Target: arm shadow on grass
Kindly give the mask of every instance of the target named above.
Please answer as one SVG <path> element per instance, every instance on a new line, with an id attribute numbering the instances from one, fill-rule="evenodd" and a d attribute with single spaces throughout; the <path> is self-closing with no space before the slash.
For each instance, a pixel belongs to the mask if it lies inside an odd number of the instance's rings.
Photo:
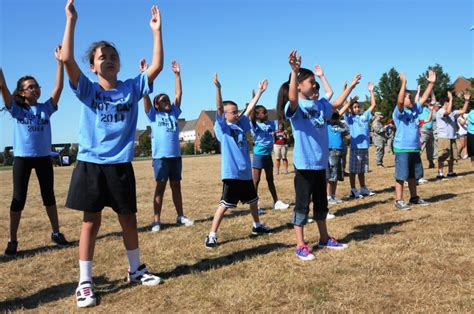
<path id="1" fill-rule="evenodd" d="M 413 219 L 409 219 L 407 220 L 386 222 L 378 224 L 372 224 L 360 225 L 355 227 L 353 232 L 350 233 L 340 240 L 340 241 L 344 243 L 348 243 L 351 241 L 362 241 L 370 239 L 373 235 L 381 235 L 389 233 L 392 228 L 398 226 L 408 223 L 413 221 Z"/>
<path id="2" fill-rule="evenodd" d="M 78 246 L 79 242 L 80 241 L 70 241 L 70 245 L 61 247 L 56 245 L 51 245 L 25 250 L 19 250 L 15 258 L 8 257 L 4 256 L 5 255 L 0 256 L 0 263 L 4 263 L 17 260 L 21 258 L 25 258 L 32 257 L 35 255 L 46 252 L 60 250 Z"/>
<path id="3" fill-rule="evenodd" d="M 345 207 L 338 210 L 334 212 L 335 217 L 339 216 L 343 216 L 349 214 L 354 213 L 360 210 L 370 209 L 370 208 L 375 206 L 378 205 L 387 203 L 387 199 L 382 201 L 373 201 L 365 203 L 358 203 L 357 205 L 349 207 Z"/>
<path id="4" fill-rule="evenodd" d="M 0 302 L 0 312 L 5 313 L 5 312 L 29 309 L 35 309 L 41 305 L 67 298 L 74 298 L 75 294 L 75 290 L 77 286 L 78 282 L 69 282 L 52 286 L 37 292 L 29 296 L 17 298 Z M 117 280 L 111 281 L 106 277 L 103 276 L 93 277 L 97 300 L 97 304 L 100 304 L 100 295 L 103 295 L 117 292 L 130 286 L 123 280 Z"/>
<path id="5" fill-rule="evenodd" d="M 167 272 L 156 274 L 165 280 L 167 279 L 181 276 L 194 273 L 199 273 L 220 268 L 242 261 L 250 259 L 256 256 L 265 255 L 277 250 L 284 249 L 294 246 L 293 244 L 274 243 L 270 243 L 251 248 L 246 249 L 232 253 L 228 255 L 218 257 L 209 259 L 204 259 L 192 265 L 179 265 L 174 269 Z"/>

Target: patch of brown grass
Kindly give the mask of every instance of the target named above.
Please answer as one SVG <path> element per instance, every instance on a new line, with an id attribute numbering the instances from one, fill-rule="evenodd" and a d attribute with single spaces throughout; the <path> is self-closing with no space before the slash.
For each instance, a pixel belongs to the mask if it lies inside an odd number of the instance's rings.
<path id="1" fill-rule="evenodd" d="M 251 217 L 246 205 L 227 213 L 218 234 L 221 245 L 215 251 L 204 248 L 204 241 L 221 194 L 220 169 L 220 156 L 208 156 L 183 159 L 183 196 L 186 214 L 197 222 L 193 227 L 175 226 L 176 216 L 169 187 L 166 192 L 162 221 L 165 225 L 164 230 L 153 234 L 145 230 L 152 219 L 152 198 L 155 185 L 150 161 L 134 162 L 137 185 L 138 217 L 142 260 L 151 270 L 165 279 L 165 284 L 155 287 L 130 286 L 125 283 L 127 261 L 116 216 L 111 209 L 104 210 L 102 225 L 96 247 L 93 272 L 100 303 L 93 312 L 146 312 L 150 311 L 183 312 L 205 311 L 210 312 L 277 310 L 286 312 L 307 310 L 324 311 L 402 312 L 473 312 L 473 252 L 470 246 L 472 241 L 473 183 L 474 172 L 469 161 L 461 161 L 454 167 L 462 176 L 456 179 L 419 186 L 419 195 L 434 203 L 427 207 L 416 207 L 410 212 L 395 211 L 393 204 L 393 156 L 387 155 L 384 169 L 373 169 L 367 176 L 368 186 L 377 192 L 375 196 L 353 201 L 347 201 L 330 209 L 338 217 L 328 223 L 331 234 L 350 244 L 346 251 L 317 250 L 317 260 L 310 262 L 300 262 L 294 254 L 294 235 L 290 221 L 291 211 L 269 211 L 261 217 L 263 222 L 275 228 L 274 235 L 251 238 Z M 58 249 L 51 244 L 49 223 L 43 208 L 36 177 L 31 177 L 29 195 L 19 230 L 20 257 L 14 260 L 0 259 L 0 311 L 33 309 L 43 312 L 69 312 L 76 309 L 74 293 L 78 278 L 77 245 L 81 223 L 82 213 L 64 208 L 72 168 L 55 168 L 55 189 L 59 208 L 61 227 L 68 239 L 76 242 L 72 248 Z M 0 211 L 2 246 L 8 238 L 8 211 L 12 193 L 11 171 L 1 171 Z M 276 176 L 276 186 L 281 199 L 290 202 L 294 199 L 293 174 Z M 313 246 L 319 240 L 315 223 L 306 226 L 306 238 Z M 259 190 L 265 207 L 271 207 L 271 198 L 264 179 Z M 347 179 L 338 186 L 338 196 L 348 195 L 349 188 Z M 434 179 L 435 169 L 425 169 L 426 178 Z"/>

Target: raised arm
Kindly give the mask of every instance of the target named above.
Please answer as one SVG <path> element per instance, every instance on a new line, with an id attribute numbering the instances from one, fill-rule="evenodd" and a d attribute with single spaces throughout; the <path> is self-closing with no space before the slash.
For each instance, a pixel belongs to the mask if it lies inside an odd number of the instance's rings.
<path id="1" fill-rule="evenodd" d="M 6 108 L 9 109 L 11 108 L 12 101 L 13 99 L 11 94 L 7 86 L 7 85 L 3 72 L 2 68 L 0 66 L 0 87 L 2 95 Z"/>
<path id="2" fill-rule="evenodd" d="M 452 106 L 453 100 L 452 92 L 450 91 L 447 92 L 448 100 L 448 104 L 444 113 L 444 116 L 449 116 L 447 115 L 451 114 L 452 110 Z"/>
<path id="3" fill-rule="evenodd" d="M 61 45 L 58 45 L 55 50 L 55 57 L 57 61 L 56 78 L 55 86 L 54 87 L 51 98 L 54 106 L 57 106 L 61 95 L 64 83 L 64 64 L 62 58 Z"/>
<path id="4" fill-rule="evenodd" d="M 268 85 L 268 81 L 265 79 L 259 83 L 259 87 L 257 92 L 254 96 L 250 103 L 248 105 L 243 115 L 250 116 L 254 109 L 257 103 L 261 96 L 265 91 Z"/>
<path id="5" fill-rule="evenodd" d="M 145 113 L 147 113 L 151 110 L 152 104 L 150 97 L 148 95 L 144 95 L 143 100 L 144 105 L 144 109 Z M 144 72 L 148 69 L 149 65 L 147 64 L 145 59 L 142 58 L 140 61 L 140 65 L 139 68 L 140 72 Z"/>
<path id="6" fill-rule="evenodd" d="M 161 16 L 159 10 L 154 4 L 151 9 L 151 14 L 150 27 L 153 33 L 153 51 L 152 62 L 147 71 L 149 84 L 151 84 L 158 75 L 163 69 L 163 61 L 164 57 L 162 41 L 161 20 Z"/>
<path id="7" fill-rule="evenodd" d="M 181 103 L 182 95 L 182 85 L 180 71 L 180 66 L 178 62 L 174 60 L 172 62 L 172 69 L 175 75 L 175 97 L 174 102 L 175 106 L 180 107 Z"/>
<path id="8" fill-rule="evenodd" d="M 298 74 L 301 64 L 301 56 L 297 56 L 297 51 L 293 50 L 290 54 L 288 58 L 291 69 L 290 81 L 289 85 L 288 98 L 290 103 L 290 107 L 291 111 L 295 111 L 297 109 L 298 105 L 298 83 L 297 78 Z"/>
<path id="9" fill-rule="evenodd" d="M 428 115 L 424 122 L 427 123 L 431 121 L 432 120 L 433 110 L 433 109 L 430 105 L 430 110 Z"/>
<path id="10" fill-rule="evenodd" d="M 397 99 L 397 107 L 400 112 L 402 112 L 404 109 L 404 104 L 406 85 L 406 78 L 404 74 L 405 73 L 400 73 L 399 78 L 400 76 L 401 84 L 401 85 Z"/>
<path id="11" fill-rule="evenodd" d="M 353 103 L 357 102 L 358 100 L 358 96 L 356 95 L 349 101 L 345 100 L 344 103 L 344 104 L 339 110 L 339 114 L 340 116 L 344 115 L 344 114 L 348 109 L 351 105 Z"/>
<path id="12" fill-rule="evenodd" d="M 215 72 L 213 79 L 214 83 L 216 87 L 216 107 L 218 116 L 222 116 L 223 112 L 223 107 L 221 89 L 221 84 L 218 78 L 217 72 L 216 74 Z"/>
<path id="13" fill-rule="evenodd" d="M 470 101 L 471 94 L 468 92 L 464 92 L 464 96 L 463 94 L 464 100 L 464 104 L 462 108 L 459 112 L 460 116 L 461 115 L 467 112 Z"/>
<path id="14" fill-rule="evenodd" d="M 315 74 L 320 80 L 323 86 L 325 93 L 326 98 L 328 101 L 332 98 L 333 94 L 333 91 L 326 78 L 324 74 L 323 70 L 319 64 L 318 64 L 316 65 L 315 66 Z"/>
<path id="15" fill-rule="evenodd" d="M 421 86 L 419 83 L 417 87 L 417 92 L 414 99 L 415 102 L 418 103 L 420 99 L 421 90 Z"/>
<path id="16" fill-rule="evenodd" d="M 437 103 L 436 102 L 436 97 L 434 91 L 434 89 L 432 89 L 431 94 L 431 104 Z"/>
<path id="17" fill-rule="evenodd" d="M 340 107 L 345 101 L 349 95 L 360 81 L 361 80 L 361 76 L 360 74 L 356 74 L 348 87 L 344 89 L 344 90 L 340 96 L 333 102 L 332 107 L 335 109 Z"/>
<path id="18" fill-rule="evenodd" d="M 375 96 L 374 91 L 374 84 L 371 82 L 369 82 L 368 85 L 368 89 L 370 93 L 370 100 L 371 104 L 368 110 L 372 113 L 375 108 L 376 104 Z"/>
<path id="19" fill-rule="evenodd" d="M 420 100 L 420 103 L 423 104 L 425 103 L 432 91 L 434 87 L 434 85 L 436 81 L 436 74 L 434 71 L 430 70 L 429 71 L 428 76 L 427 81 L 428 79 L 428 84 L 426 89 L 423 94 Z"/>
<path id="20" fill-rule="evenodd" d="M 81 72 L 79 67 L 76 62 L 74 56 L 74 37 L 75 27 L 77 20 L 78 16 L 74 6 L 74 0 L 68 0 L 65 8 L 66 18 L 66 22 L 62 45 L 61 53 L 63 62 L 66 69 L 67 74 L 72 85 L 76 88 L 78 83 Z"/>

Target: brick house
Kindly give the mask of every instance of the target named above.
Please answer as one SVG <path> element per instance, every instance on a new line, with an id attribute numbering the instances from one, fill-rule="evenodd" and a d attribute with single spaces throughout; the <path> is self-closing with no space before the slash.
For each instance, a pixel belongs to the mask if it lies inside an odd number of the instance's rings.
<path id="1" fill-rule="evenodd" d="M 470 90 L 472 87 L 471 81 L 461 76 L 457 78 L 453 84 L 453 87 L 455 94 L 459 96 L 461 94 L 466 90 Z"/>

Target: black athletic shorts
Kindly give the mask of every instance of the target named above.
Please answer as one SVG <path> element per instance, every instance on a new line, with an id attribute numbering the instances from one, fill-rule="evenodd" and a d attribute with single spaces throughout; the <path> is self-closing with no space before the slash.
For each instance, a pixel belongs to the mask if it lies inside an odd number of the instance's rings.
<path id="1" fill-rule="evenodd" d="M 220 204 L 225 206 L 227 208 L 236 208 L 239 201 L 245 204 L 250 204 L 258 201 L 258 197 L 252 180 L 245 180 L 227 179 L 223 179 L 223 189 Z"/>
<path id="2" fill-rule="evenodd" d="M 100 212 L 105 206 L 110 207 L 119 214 L 137 213 L 136 198 L 136 190 L 134 172 L 131 162 L 127 163 L 113 164 L 97 164 L 88 162 L 78 161 L 72 175 L 66 203 L 66 207 L 87 212 Z"/>

